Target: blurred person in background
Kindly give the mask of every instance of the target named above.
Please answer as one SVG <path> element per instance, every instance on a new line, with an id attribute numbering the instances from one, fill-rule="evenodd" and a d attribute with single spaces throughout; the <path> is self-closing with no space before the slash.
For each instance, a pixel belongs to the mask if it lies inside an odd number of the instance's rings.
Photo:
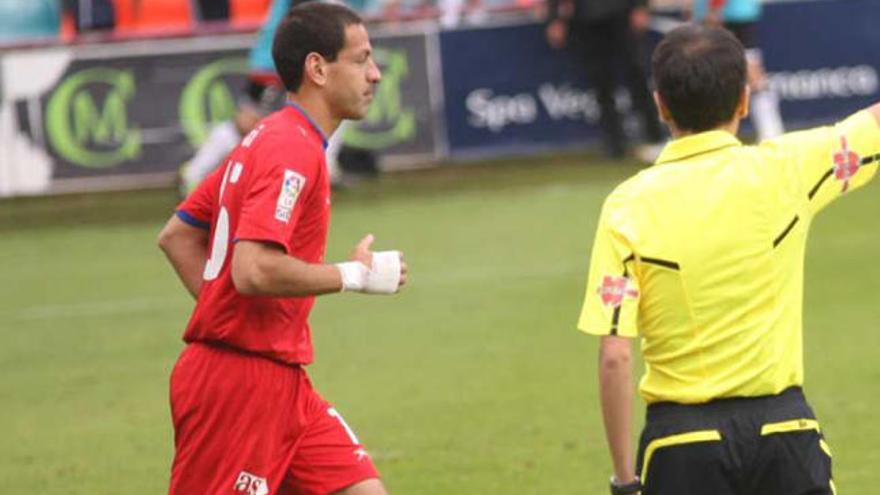
<path id="1" fill-rule="evenodd" d="M 113 0 L 62 0 L 65 34 L 70 36 L 95 31 L 112 30 L 115 25 L 116 14 Z"/>
<path id="2" fill-rule="evenodd" d="M 440 11 L 440 20 L 441 26 L 447 29 L 451 29 L 457 27 L 463 20 L 468 24 L 479 24 L 483 22 L 487 19 L 488 14 L 485 8 L 483 0 L 438 0 L 438 7 Z"/>
<path id="3" fill-rule="evenodd" d="M 222 21 L 230 19 L 230 4 L 229 0 L 191 0 L 193 7 L 195 16 L 201 21 Z"/>
<path id="4" fill-rule="evenodd" d="M 751 102 L 750 115 L 759 141 L 769 139 L 785 133 L 784 126 L 780 113 L 778 94 L 769 86 L 758 41 L 757 26 L 762 13 L 761 0 L 686 0 L 689 14 L 695 21 L 715 25 L 722 25 L 733 33 L 745 47 L 748 66 L 748 79 L 751 92 Z"/>
<path id="5" fill-rule="evenodd" d="M 36 41 L 50 39 L 56 39 L 59 35 L 61 23 L 61 7 L 57 0 L 0 0 L 0 43 L 6 43 L 26 41 Z"/>
<path id="6" fill-rule="evenodd" d="M 634 109 L 642 117 L 642 130 L 646 144 L 635 149 L 638 159 L 651 163 L 659 152 L 664 136 L 648 87 L 647 72 L 643 65 L 642 54 L 644 37 L 650 22 L 650 14 L 646 0 L 548 0 L 548 21 L 546 32 L 548 42 L 553 48 L 560 49 L 570 43 L 575 47 L 584 60 L 589 77 L 595 86 L 597 100 L 600 110 L 600 124 L 603 134 L 606 151 L 611 158 L 618 159 L 625 157 L 628 147 L 622 116 L 616 107 L 614 95 L 616 86 L 618 65 L 622 70 Z"/>

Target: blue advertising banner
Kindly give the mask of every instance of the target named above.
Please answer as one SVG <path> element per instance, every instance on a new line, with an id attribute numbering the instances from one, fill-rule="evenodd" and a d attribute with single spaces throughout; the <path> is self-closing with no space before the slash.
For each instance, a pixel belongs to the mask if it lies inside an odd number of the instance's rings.
<path id="1" fill-rule="evenodd" d="M 799 128 L 820 123 L 828 123 L 874 103 L 880 98 L 880 32 L 877 23 L 880 18 L 880 3 L 875 0 L 824 0 L 811 2 L 767 4 L 759 31 L 761 45 L 771 84 L 780 97 L 783 117 L 789 128 Z"/>
<path id="2" fill-rule="evenodd" d="M 532 24 L 445 32 L 441 36 L 446 115 L 450 151 L 453 156 L 460 156 L 523 152 L 585 145 L 598 137 L 598 108 L 586 74 L 574 50 L 555 51 L 547 46 L 542 24 Z M 760 26 L 760 40 L 771 86 L 780 96 L 782 114 L 788 128 L 794 129 L 822 123 L 829 123 L 880 99 L 880 30 L 875 26 L 880 14 L 880 3 L 875 0 L 819 0 L 768 4 Z M 626 92 L 620 89 L 617 107 L 626 111 L 630 106 Z M 637 123 L 630 116 L 627 127 L 632 130 Z"/>
<path id="3" fill-rule="evenodd" d="M 440 39 L 449 145 L 452 153 L 485 152 L 501 149 L 513 151 L 535 148 L 553 148 L 597 137 L 598 108 L 593 93 L 587 90 L 585 74 L 574 51 L 556 51 L 547 46 L 542 24 L 524 25 L 443 32 Z"/>

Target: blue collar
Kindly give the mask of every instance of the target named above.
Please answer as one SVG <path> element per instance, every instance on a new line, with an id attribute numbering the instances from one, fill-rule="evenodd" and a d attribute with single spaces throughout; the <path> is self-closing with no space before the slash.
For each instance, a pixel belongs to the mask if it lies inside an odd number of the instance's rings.
<path id="1" fill-rule="evenodd" d="M 293 102 L 288 101 L 286 105 L 296 111 L 310 124 L 320 137 L 322 141 L 323 147 L 326 150 L 328 146 L 328 140 L 321 129 L 314 121 L 304 109 L 300 106 Z"/>

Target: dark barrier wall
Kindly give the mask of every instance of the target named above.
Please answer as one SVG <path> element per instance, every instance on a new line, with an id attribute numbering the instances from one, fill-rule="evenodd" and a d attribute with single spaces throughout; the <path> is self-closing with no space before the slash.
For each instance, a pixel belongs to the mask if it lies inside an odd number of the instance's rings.
<path id="1" fill-rule="evenodd" d="M 20 50 L 0 54 L 0 196 L 168 184 L 178 167 L 206 137 L 212 125 L 231 116 L 246 73 L 245 55 L 252 39 L 241 35 Z M 381 152 L 386 164 L 488 155 L 510 154 L 584 146 L 597 138 L 598 107 L 575 52 L 548 49 L 541 24 L 527 24 L 436 33 L 375 33 L 376 57 L 385 74 L 367 118 L 345 136 L 345 141 Z M 760 32 L 771 83 L 781 96 L 783 116 L 789 129 L 830 122 L 880 99 L 880 2 L 873 0 L 820 0 L 769 4 Z M 624 110 L 630 105 L 625 91 L 618 93 L 618 104 Z M 636 127 L 630 116 L 627 127 Z"/>

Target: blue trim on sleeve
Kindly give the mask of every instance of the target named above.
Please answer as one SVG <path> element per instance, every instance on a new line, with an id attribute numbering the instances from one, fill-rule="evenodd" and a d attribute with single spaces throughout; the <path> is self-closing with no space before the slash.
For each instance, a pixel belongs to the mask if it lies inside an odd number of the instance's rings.
<path id="1" fill-rule="evenodd" d="M 176 216 L 186 223 L 194 227 L 201 228 L 201 229 L 210 230 L 210 223 L 202 221 L 196 218 L 187 212 L 183 210 L 176 210 Z"/>

